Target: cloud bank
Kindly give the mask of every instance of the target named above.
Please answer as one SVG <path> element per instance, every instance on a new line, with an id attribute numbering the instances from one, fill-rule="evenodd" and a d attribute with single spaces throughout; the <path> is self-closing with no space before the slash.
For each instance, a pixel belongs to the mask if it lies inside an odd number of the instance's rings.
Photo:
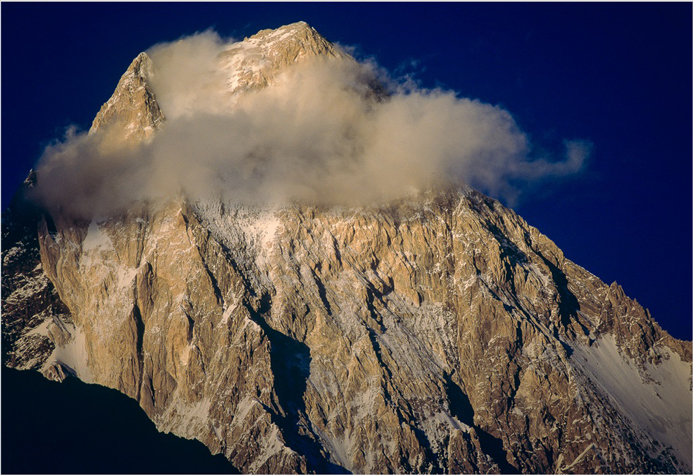
<path id="1" fill-rule="evenodd" d="M 502 199 L 513 200 L 524 184 L 576 174 L 582 168 L 590 148 L 580 141 L 567 142 L 560 161 L 532 156 L 530 142 L 506 109 L 458 96 L 453 92 L 400 86 L 372 63 L 341 59 L 317 59 L 298 62 L 273 79 L 273 85 L 232 98 L 228 92 L 227 76 L 218 67 L 219 55 L 230 45 L 210 31 L 174 42 L 156 45 L 148 51 L 155 68 L 150 84 L 167 119 L 165 127 L 146 143 L 115 145 L 100 135 L 69 131 L 64 139 L 46 148 L 38 167 L 37 198 L 50 210 L 85 218 L 118 212 L 138 201 L 164 198 L 181 192 L 194 199 L 218 198 L 231 201 L 284 203 L 297 200 L 311 203 L 357 205 L 386 202 L 445 182 L 463 182 Z M 368 85 L 376 81 L 390 86 L 388 96 L 374 96 Z"/>

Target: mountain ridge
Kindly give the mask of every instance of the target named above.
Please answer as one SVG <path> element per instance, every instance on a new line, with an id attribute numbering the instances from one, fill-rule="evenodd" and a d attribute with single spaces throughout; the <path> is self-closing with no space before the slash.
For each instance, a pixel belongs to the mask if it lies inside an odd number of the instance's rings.
<path id="1" fill-rule="evenodd" d="M 565 258 L 556 245 L 500 203 L 466 187 L 420 193 L 381 207 L 319 207 L 296 204 L 279 207 L 242 206 L 220 200 L 191 201 L 182 196 L 91 221 L 43 216 L 34 242 L 3 247 L 3 273 L 26 274 L 9 266 L 20 248 L 33 248 L 32 263 L 40 255 L 40 268 L 29 278 L 55 286 L 59 299 L 49 302 L 38 319 L 20 323 L 10 349 L 16 353 L 37 338 L 53 352 L 23 364 L 59 381 L 68 374 L 116 389 L 136 399 L 161 430 L 200 440 L 244 472 L 328 471 L 397 472 L 685 471 L 691 469 L 685 427 L 690 428 L 690 413 L 655 402 L 690 399 L 690 344 L 672 338 L 615 283 L 609 286 Z M 110 117 L 126 134 L 133 116 L 156 130 L 150 92 L 139 73 L 149 56 L 139 55 L 114 92 L 132 94 L 135 108 L 107 116 L 118 101 L 103 106 L 95 133 Z M 621 386 L 609 385 L 606 362 L 625 371 Z M 270 86 L 272 74 L 251 75 L 246 90 Z M 627 397 L 634 391 L 646 398 L 654 412 L 643 411 Z M 22 310 L 3 315 L 3 331 Z M 146 125 L 132 139 L 148 140 Z M 279 56 L 296 59 L 293 45 Z M 18 288 L 3 296 L 3 310 Z M 266 30 L 249 39 L 274 35 Z M 685 428 L 672 439 L 674 427 Z"/>

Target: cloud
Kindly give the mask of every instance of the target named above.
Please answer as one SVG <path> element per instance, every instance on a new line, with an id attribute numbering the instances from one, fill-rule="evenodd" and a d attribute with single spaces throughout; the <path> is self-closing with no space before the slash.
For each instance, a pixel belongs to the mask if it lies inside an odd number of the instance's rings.
<path id="1" fill-rule="evenodd" d="M 150 80 L 160 105 L 165 105 L 165 115 L 172 120 L 182 116 L 194 114 L 198 112 L 222 112 L 223 101 L 219 103 L 219 98 L 223 93 L 225 75 L 217 67 L 217 57 L 234 41 L 222 39 L 214 30 L 208 30 L 173 42 L 158 44 L 150 48 L 147 52 L 155 66 L 155 71 Z"/>
<path id="2" fill-rule="evenodd" d="M 563 161 L 531 157 L 531 145 L 508 111 L 479 101 L 461 98 L 451 91 L 417 89 L 410 81 L 401 87 L 372 62 L 359 62 L 349 59 L 319 59 L 299 61 L 275 78 L 272 86 L 249 92 L 235 99 L 229 96 L 225 75 L 220 73 L 216 61 L 229 44 L 210 31 L 174 42 L 158 45 L 149 50 L 155 68 L 151 85 L 168 122 L 148 143 L 115 146 L 99 134 L 80 134 L 71 129 L 64 139 L 47 148 L 38 166 L 37 196 L 49 209 L 85 218 L 117 212 L 139 201 L 157 199 L 182 192 L 195 200 L 213 197 L 240 202 L 286 202 L 295 200 L 326 204 L 362 204 L 386 202 L 444 182 L 464 182 L 496 196 L 512 200 L 527 183 L 571 175 L 581 170 L 590 148 L 581 142 L 567 142 Z M 375 96 L 368 87 L 377 80 L 392 90 L 388 96 Z"/>

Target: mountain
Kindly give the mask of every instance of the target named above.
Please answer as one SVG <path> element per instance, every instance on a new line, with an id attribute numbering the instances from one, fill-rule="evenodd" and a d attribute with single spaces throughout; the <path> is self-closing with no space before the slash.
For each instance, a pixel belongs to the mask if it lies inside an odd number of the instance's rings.
<path id="1" fill-rule="evenodd" d="M 5 366 L 41 371 L 47 378 L 60 381 L 70 376 L 115 389 L 136 400 L 161 431 L 200 441 L 243 473 L 308 472 L 487 472 L 558 473 L 691 472 L 691 344 L 671 337 L 616 283 L 608 285 L 566 258 L 557 246 L 506 206 L 464 185 L 448 185 L 419 191 L 386 203 L 357 206 L 331 206 L 305 203 L 243 204 L 219 198 L 194 199 L 179 192 L 160 200 L 146 200 L 125 211 L 85 219 L 43 210 L 26 198 L 42 181 L 39 167 L 3 216 L 3 342 Z M 303 22 L 265 31 L 228 48 L 217 60 L 228 86 L 228 108 L 254 90 L 273 87 L 287 68 L 311 58 L 354 61 Z M 94 121 L 91 132 L 137 145 L 151 140 L 166 126 L 169 113 L 158 102 L 151 82 L 153 61 L 143 52 L 133 62 Z M 387 100 L 385 92 L 369 84 L 373 100 Z"/>

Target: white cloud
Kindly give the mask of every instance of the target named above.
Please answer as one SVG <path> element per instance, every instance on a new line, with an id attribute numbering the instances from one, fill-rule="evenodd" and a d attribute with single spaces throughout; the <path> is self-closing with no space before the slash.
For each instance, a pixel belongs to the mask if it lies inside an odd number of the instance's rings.
<path id="1" fill-rule="evenodd" d="M 366 83 L 383 74 L 376 64 L 344 60 L 305 60 L 287 69 L 272 86 L 246 94 L 232 108 L 224 78 L 215 66 L 216 57 L 228 44 L 210 31 L 171 43 L 158 45 L 149 50 L 156 69 L 151 84 L 168 123 L 150 142 L 136 147 L 106 145 L 99 134 L 68 134 L 64 141 L 47 148 L 38 169 L 38 196 L 51 209 L 83 216 L 116 212 L 138 200 L 163 197 L 183 191 L 194 199 L 216 196 L 239 201 L 276 201 L 301 200 L 328 204 L 343 203 L 362 204 L 390 200 L 443 181 L 464 182 L 495 195 L 511 199 L 518 194 L 518 184 L 578 173 L 590 149 L 580 142 L 567 142 L 564 161 L 532 160 L 528 140 L 507 111 L 479 101 L 460 98 L 450 91 L 416 89 L 411 82 L 380 101 L 367 91 Z"/>

